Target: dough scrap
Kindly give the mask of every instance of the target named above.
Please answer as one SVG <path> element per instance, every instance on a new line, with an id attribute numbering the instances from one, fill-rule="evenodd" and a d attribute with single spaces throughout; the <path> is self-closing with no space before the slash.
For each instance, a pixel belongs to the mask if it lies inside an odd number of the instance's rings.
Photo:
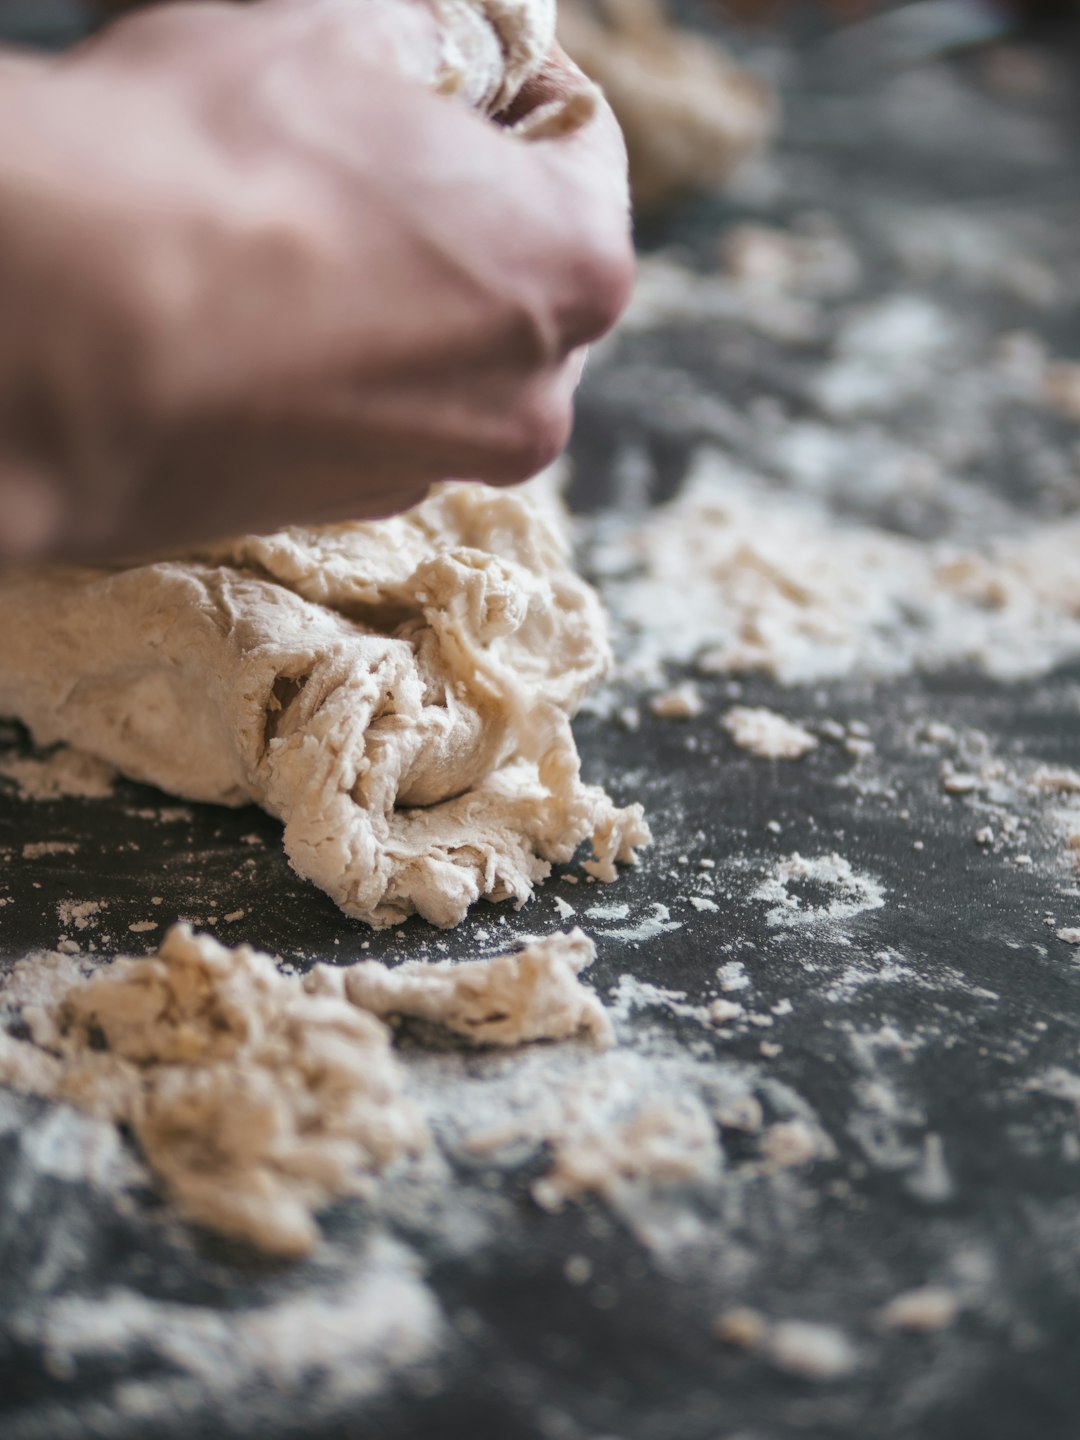
<path id="1" fill-rule="evenodd" d="M 326 891 L 346 913 L 381 927 L 418 913 L 439 926 L 455 925 L 478 898 L 524 902 L 554 862 L 568 862 L 583 839 L 593 838 L 592 874 L 605 881 L 650 837 L 638 804 L 619 810 L 601 789 L 583 784 L 569 719 L 609 660 L 604 614 L 594 593 L 569 568 L 566 545 L 539 492 L 505 492 L 454 482 L 402 517 L 243 537 L 194 557 L 115 570 L 54 567 L 0 577 L 0 712 L 23 720 L 38 744 L 73 743 L 133 778 L 187 799 L 235 806 L 254 801 L 284 822 L 284 847 L 294 869 Z"/>
<path id="2" fill-rule="evenodd" d="M 734 706 L 727 711 L 721 722 L 737 746 L 761 758 L 782 759 L 799 759 L 818 747 L 818 742 L 815 736 L 800 725 L 765 707 Z"/>
<path id="3" fill-rule="evenodd" d="M 717 1175 L 722 1162 L 714 1121 L 698 1097 L 685 1094 L 643 1104 L 622 1123 L 602 1128 L 586 1123 L 555 1139 L 553 1164 L 549 1172 L 534 1183 L 531 1194 L 538 1205 L 552 1212 L 561 1210 L 568 1200 L 579 1201 L 590 1192 L 603 1198 L 615 1208 L 625 1207 L 634 1195 L 648 1192 L 651 1188 L 703 1184 Z"/>
<path id="4" fill-rule="evenodd" d="M 481 1045 L 512 1046 L 540 1039 L 563 1039 L 586 1031 L 601 1048 L 613 1044 L 614 1034 L 609 1015 L 596 995 L 582 987 L 577 975 L 595 959 L 595 944 L 578 928 L 569 933 L 529 943 L 522 951 L 481 961 L 435 964 L 411 961 L 392 969 L 376 961 L 361 962 L 345 968 L 316 965 L 311 978 L 318 991 L 342 995 L 354 1004 L 382 1018 L 394 1016 L 416 1017 L 436 1022 Z"/>
<path id="5" fill-rule="evenodd" d="M 169 929 L 156 955 L 121 959 L 86 979 L 70 955 L 37 955 L 17 963 L 0 992 L 4 1007 L 18 1013 L 31 1038 L 19 1040 L 0 1026 L 0 1083 L 65 1102 L 131 1128 L 144 1156 L 183 1214 L 197 1223 L 271 1253 L 292 1257 L 310 1252 L 319 1237 L 315 1213 L 337 1196 L 360 1191 L 374 1176 L 430 1144 L 423 1113 L 405 1093 L 404 1074 L 391 1048 L 391 1030 L 367 1005 L 386 1013 L 417 1013 L 469 1035 L 476 1043 L 510 1045 L 587 1033 L 600 1045 L 611 1041 L 610 1022 L 597 997 L 580 983 L 577 972 L 592 960 L 592 944 L 579 932 L 535 942 L 523 952 L 447 969 L 409 966 L 396 992 L 383 966 L 317 967 L 304 978 L 282 974 L 271 958 L 244 945 L 232 950 L 180 923 Z"/>

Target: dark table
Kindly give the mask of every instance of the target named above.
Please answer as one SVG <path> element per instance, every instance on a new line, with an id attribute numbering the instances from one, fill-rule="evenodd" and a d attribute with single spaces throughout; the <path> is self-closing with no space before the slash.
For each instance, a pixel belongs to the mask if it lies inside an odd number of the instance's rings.
<path id="1" fill-rule="evenodd" d="M 890 1440 L 1067 1440 L 1080 1432 L 1076 1337 L 1080 1330 L 1080 1078 L 1080 952 L 1054 933 L 1080 921 L 1080 900 L 1042 797 L 1020 790 L 1008 802 L 1020 837 L 1011 846 L 979 846 L 973 796 L 941 789 L 946 741 L 927 737 L 926 721 L 981 735 L 1007 766 L 1080 765 L 1080 656 L 1039 677 L 1008 685 L 959 668 L 880 682 L 857 674 L 797 688 L 747 676 L 740 699 L 811 723 L 860 721 L 875 746 L 871 769 L 841 744 L 825 744 L 798 764 L 759 760 L 735 748 L 716 720 L 731 698 L 725 676 L 698 678 L 707 709 L 693 720 L 659 719 L 627 683 L 616 705 L 639 704 L 638 731 L 595 713 L 576 725 L 587 775 L 646 805 L 657 844 L 608 891 L 553 881 L 530 906 L 500 923 L 486 906 L 447 938 L 418 922 L 370 936 L 286 868 L 275 823 L 260 813 L 178 805 L 130 784 L 108 799 L 0 802 L 0 951 L 9 959 L 59 939 L 58 903 L 98 898 L 104 908 L 76 938 L 109 951 L 139 949 L 154 938 L 128 926 L 184 916 L 298 962 L 380 956 L 489 953 L 514 935 L 557 928 L 556 895 L 572 905 L 599 947 L 591 984 L 607 995 L 623 975 L 686 996 L 673 1004 L 656 994 L 621 1009 L 620 1048 L 670 1077 L 685 1060 L 754 1091 L 768 1120 L 806 1115 L 828 1140 L 811 1164 L 762 1174 L 755 1138 L 724 1127 L 721 1176 L 679 1203 L 698 1223 L 696 1238 L 667 1250 L 598 1198 L 548 1215 L 529 1199 L 543 1154 L 499 1165 L 450 1156 L 441 1182 L 447 1214 L 432 1200 L 333 1206 L 321 1251 L 301 1266 L 278 1267 L 170 1221 L 145 1174 L 136 1173 L 125 1205 L 65 1162 L 80 1123 L 38 1101 L 5 1095 L 0 1113 L 0 1431 L 15 1440 L 43 1437 L 535 1437 L 539 1440 L 773 1440 L 790 1436 Z M 575 509 L 587 516 L 627 507 L 626 449 L 647 455 L 647 500 L 670 499 L 701 441 L 739 454 L 740 432 L 681 419 L 654 398 L 674 390 L 719 396 L 732 408 L 771 395 L 785 414 L 814 412 L 811 381 L 845 307 L 892 290 L 924 293 L 980 333 L 1032 329 L 1060 355 L 1080 347 L 1080 197 L 1073 54 L 1062 37 L 1025 53 L 1048 83 L 1009 97 L 989 83 L 985 50 L 927 61 L 916 71 L 835 69 L 816 50 L 756 41 L 756 60 L 780 78 L 788 115 L 771 184 L 696 203 L 641 232 L 647 250 L 677 242 L 688 267 L 711 268 L 720 225 L 747 215 L 781 227 L 808 209 L 827 211 L 859 250 L 859 287 L 821 306 L 825 332 L 796 345 L 739 325 L 690 319 L 626 333 L 590 369 L 573 446 Z M 292 1368 L 235 1360 L 219 1384 L 204 1363 L 207 1347 L 274 1342 L 255 1322 L 283 1307 L 333 1297 L 378 1236 L 416 1260 L 443 1328 L 415 1365 L 378 1364 L 366 1379 L 340 1336 Z M 1076 425 L 1002 405 L 965 478 L 1021 518 L 1066 516 L 1080 508 Z M 1060 285 L 1053 305 L 1035 304 L 960 265 L 913 278 L 886 242 L 892 215 L 974 216 L 983 234 L 1023 245 Z M 715 1315 L 736 1306 L 842 1327 L 858 1363 L 832 1380 L 803 1378 L 713 1337 Z M 823 914 L 838 892 L 825 881 L 790 881 L 808 923 L 778 928 L 755 889 L 791 854 L 842 854 L 873 886 L 838 921 Z M 873 1317 L 895 1295 L 930 1280 L 950 1287 L 963 1303 L 956 1322 L 930 1335 L 882 1330 Z M 750 984 L 730 995 L 773 1023 L 712 1028 L 677 1010 L 716 993 L 717 967 L 741 960 Z M 876 524 L 923 540 L 979 530 L 941 499 L 879 507 Z M 885 430 L 917 439 L 948 418 L 949 388 L 887 415 Z M 875 500 L 838 481 L 829 503 L 865 519 Z M 482 1074 L 485 1064 L 440 1041 L 431 1054 Z M 68 841 L 76 850 L 23 859 L 26 843 Z M 171 1334 L 202 1337 L 196 1361 Z M 403 1036 L 412 1059 L 432 1040 Z M 589 918 L 598 904 L 627 910 Z"/>

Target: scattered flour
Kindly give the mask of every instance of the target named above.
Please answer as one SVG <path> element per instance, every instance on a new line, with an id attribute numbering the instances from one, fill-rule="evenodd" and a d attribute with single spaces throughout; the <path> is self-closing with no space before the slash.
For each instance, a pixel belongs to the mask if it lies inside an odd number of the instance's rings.
<path id="1" fill-rule="evenodd" d="M 611 993 L 611 1013 L 616 1021 L 624 1020 L 636 1011 L 661 1008 L 674 1015 L 699 1021 L 704 1024 L 715 1023 L 710 1007 L 689 1002 L 685 991 L 666 988 L 639 979 L 628 973 L 620 975 L 616 986 Z"/>
<path id="2" fill-rule="evenodd" d="M 651 912 L 635 923 L 625 926 L 617 926 L 602 932 L 607 936 L 629 941 L 644 941 L 682 928 L 682 921 L 671 920 L 669 907 L 661 902 L 654 902 L 651 907 Z M 589 916 L 594 912 L 588 911 Z"/>
<path id="3" fill-rule="evenodd" d="M 857 672 L 877 678 L 968 663 L 1003 681 L 1040 674 L 1080 653 L 1080 574 L 1074 560 L 1080 545 L 1080 519 L 1064 518 L 1045 524 L 1013 522 L 1005 536 L 980 546 L 922 542 L 835 515 L 822 497 L 781 490 L 708 447 L 698 453 L 679 496 L 643 521 L 607 515 L 592 523 L 589 560 L 616 623 L 622 676 L 652 683 L 668 664 L 696 662 L 706 673 L 764 672 L 789 685 Z"/>
<path id="4" fill-rule="evenodd" d="M 68 1369 L 75 1364 L 144 1369 L 149 1357 L 173 1375 L 126 1381 L 114 1394 L 115 1409 L 172 1423 L 193 1406 L 193 1395 L 242 1395 L 244 1423 L 275 1433 L 284 1391 L 303 1390 L 309 1423 L 381 1389 L 390 1371 L 409 1366 L 432 1353 L 443 1339 L 446 1324 L 413 1251 L 390 1237 L 378 1233 L 356 1253 L 336 1258 L 337 1273 L 316 1292 L 290 1293 L 269 1303 L 222 1309 L 136 1294 L 126 1288 L 48 1298 L 22 1307 L 12 1319 L 13 1333 L 42 1346 L 55 1365 Z M 42 1435 L 68 1433 L 66 1405 L 50 1431 L 48 1410 Z"/>
<path id="5" fill-rule="evenodd" d="M 0 757 L 0 775 L 12 781 L 17 787 L 21 799 L 46 801 L 69 797 L 82 798 L 104 798 L 112 794 L 117 773 L 114 768 L 93 756 L 67 746 L 59 746 L 46 755 L 38 757 L 7 754 Z"/>
<path id="6" fill-rule="evenodd" d="M 856 872 L 845 858 L 835 853 L 805 859 L 797 852 L 773 866 L 765 880 L 752 892 L 753 898 L 773 904 L 765 916 L 769 926 L 790 928 L 849 919 L 864 912 L 881 908 L 885 904 L 884 889 L 874 877 Z M 806 882 L 825 891 L 826 897 L 817 903 L 805 903 L 793 887 Z"/>

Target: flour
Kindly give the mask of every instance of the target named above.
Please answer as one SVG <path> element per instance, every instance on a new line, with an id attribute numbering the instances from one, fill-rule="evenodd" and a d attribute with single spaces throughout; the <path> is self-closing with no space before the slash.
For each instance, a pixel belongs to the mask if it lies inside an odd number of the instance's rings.
<path id="1" fill-rule="evenodd" d="M 864 912 L 881 908 L 885 903 L 884 889 L 874 877 L 858 873 L 845 858 L 835 853 L 814 857 L 803 857 L 796 853 L 773 866 L 767 878 L 752 892 L 753 898 L 773 903 L 766 915 L 766 922 L 772 927 L 791 928 L 850 919 Z M 824 899 L 807 905 L 796 891 L 797 884 L 810 882 L 824 892 Z"/>
<path id="2" fill-rule="evenodd" d="M 616 623 L 620 673 L 626 680 L 654 684 L 667 665 L 695 663 L 706 673 L 764 672 L 787 686 L 856 673 L 880 678 L 967 663 L 1003 681 L 1038 675 L 1080 653 L 1080 578 L 1073 560 L 1080 545 L 1080 521 L 1067 517 L 1046 525 L 1011 518 L 1003 537 L 976 546 L 921 542 L 833 514 L 823 498 L 779 489 L 707 447 L 699 451 L 679 496 L 640 522 L 610 515 L 591 523 L 589 559 Z"/>
<path id="3" fill-rule="evenodd" d="M 0 758 L 0 775 L 15 783 L 21 800 L 48 801 L 69 797 L 95 799 L 104 798 L 112 794 L 117 773 L 115 768 L 90 754 L 65 746 L 60 746 L 47 755 L 38 757 L 6 754 Z"/>
<path id="4" fill-rule="evenodd" d="M 713 1008 L 689 1002 L 685 991 L 666 988 L 637 978 L 630 973 L 620 975 L 616 986 L 611 993 L 610 1011 L 616 1021 L 624 1020 L 634 1013 L 641 1010 L 661 1008 L 674 1015 L 695 1020 L 703 1024 L 716 1023 Z M 742 1007 L 735 1007 L 738 1012 Z"/>
<path id="5" fill-rule="evenodd" d="M 279 1418 L 283 1392 L 303 1392 L 309 1422 L 382 1389 L 390 1374 L 434 1352 L 445 1338 L 445 1320 L 411 1250 L 386 1236 L 377 1236 L 354 1253 L 335 1257 L 336 1274 L 314 1295 L 300 1291 L 271 1302 L 223 1309 L 137 1295 L 128 1290 L 45 1298 L 21 1309 L 12 1322 L 15 1334 L 42 1344 L 55 1367 L 139 1362 L 140 1372 L 150 1358 L 176 1378 L 129 1379 L 113 1395 L 112 1411 L 172 1421 L 193 1407 L 193 1394 L 242 1397 L 245 1423 L 272 1426 Z M 67 1406 L 41 1412 L 41 1436 L 62 1434 Z"/>

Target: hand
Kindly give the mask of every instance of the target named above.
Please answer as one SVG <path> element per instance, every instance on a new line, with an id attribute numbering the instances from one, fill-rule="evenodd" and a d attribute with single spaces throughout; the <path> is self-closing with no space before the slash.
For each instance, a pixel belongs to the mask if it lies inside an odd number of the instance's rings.
<path id="1" fill-rule="evenodd" d="M 431 481 L 451 475 L 508 484 L 536 472 L 564 446 L 582 347 L 612 325 L 627 296 L 632 272 L 624 151 L 608 111 L 571 138 L 526 142 L 424 88 L 436 68 L 437 34 L 426 4 L 385 6 L 335 0 L 264 0 L 253 7 L 182 3 L 126 18 L 65 60 L 14 65 L 0 98 L 0 541 L 9 553 L 112 557 L 288 523 L 388 514 L 419 499 Z M 583 82 L 557 51 L 509 117 L 515 120 Z"/>

